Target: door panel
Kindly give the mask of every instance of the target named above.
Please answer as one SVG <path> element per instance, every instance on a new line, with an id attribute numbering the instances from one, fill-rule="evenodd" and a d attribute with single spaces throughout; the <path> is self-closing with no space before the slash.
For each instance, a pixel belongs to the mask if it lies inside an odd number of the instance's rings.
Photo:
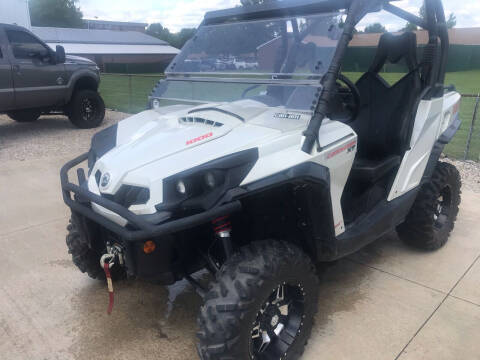
<path id="1" fill-rule="evenodd" d="M 15 104 L 17 108 L 48 107 L 62 103 L 65 95 L 66 84 L 64 72 L 64 64 L 53 64 L 51 60 L 53 53 L 48 47 L 26 31 L 7 30 L 7 36 L 9 40 L 12 54 L 12 75 L 15 88 Z"/>
<path id="2" fill-rule="evenodd" d="M 5 49 L 0 46 L 0 111 L 5 111 L 14 108 L 14 91 L 12 75 L 12 68 L 8 58 L 3 50 Z M 2 40 L 2 35 L 0 32 L 0 44 Z"/>
<path id="3" fill-rule="evenodd" d="M 411 146 L 411 149 L 406 152 L 404 156 L 388 198 L 388 202 L 403 195 L 414 188 L 420 185 L 427 163 L 435 142 L 439 135 L 439 130 L 443 117 L 443 109 L 444 99 L 442 97 L 429 100 L 422 100 L 419 105 L 415 120 Z"/>

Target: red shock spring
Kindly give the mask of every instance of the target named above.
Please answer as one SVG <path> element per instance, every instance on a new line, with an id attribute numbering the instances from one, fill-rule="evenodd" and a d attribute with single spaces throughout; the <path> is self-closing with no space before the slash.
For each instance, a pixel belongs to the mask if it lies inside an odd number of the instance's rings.
<path id="1" fill-rule="evenodd" d="M 217 237 L 221 241 L 227 260 L 233 253 L 233 247 L 231 239 L 231 235 L 230 233 L 232 228 L 230 219 L 229 215 L 228 215 L 217 218 L 212 221 L 213 229 Z"/>
<path id="2" fill-rule="evenodd" d="M 218 235 L 220 235 L 220 233 L 224 233 L 232 231 L 231 230 L 231 224 L 229 215 L 226 215 L 213 220 L 212 223 L 214 232 Z"/>

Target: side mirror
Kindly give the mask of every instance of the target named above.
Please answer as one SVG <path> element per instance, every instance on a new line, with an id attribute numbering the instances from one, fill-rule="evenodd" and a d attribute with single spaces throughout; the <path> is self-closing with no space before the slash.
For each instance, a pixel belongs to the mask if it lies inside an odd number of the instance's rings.
<path id="1" fill-rule="evenodd" d="M 56 47 L 55 58 L 55 62 L 58 64 L 65 63 L 66 59 L 65 50 L 63 46 L 57 45 Z"/>

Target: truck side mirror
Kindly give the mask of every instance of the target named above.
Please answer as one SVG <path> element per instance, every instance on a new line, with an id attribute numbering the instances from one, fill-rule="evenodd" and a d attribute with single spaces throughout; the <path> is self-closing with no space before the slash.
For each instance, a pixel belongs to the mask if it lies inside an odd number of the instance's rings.
<path id="1" fill-rule="evenodd" d="M 56 48 L 55 58 L 55 62 L 58 64 L 65 63 L 66 59 L 65 50 L 63 46 L 57 45 Z"/>

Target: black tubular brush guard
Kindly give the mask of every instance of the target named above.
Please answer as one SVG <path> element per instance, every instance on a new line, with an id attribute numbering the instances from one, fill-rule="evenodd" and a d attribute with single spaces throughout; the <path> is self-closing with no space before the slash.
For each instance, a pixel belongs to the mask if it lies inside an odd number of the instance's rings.
<path id="1" fill-rule="evenodd" d="M 241 210 L 241 204 L 238 200 L 233 202 L 218 206 L 204 212 L 179 219 L 166 222 L 159 225 L 155 225 L 148 222 L 140 216 L 133 213 L 126 208 L 112 201 L 91 192 L 87 189 L 69 182 L 68 173 L 70 170 L 88 159 L 88 152 L 64 164 L 60 172 L 62 192 L 64 202 L 74 211 L 88 218 L 118 235 L 124 240 L 130 242 L 140 241 L 170 234 L 197 226 L 205 223 L 217 217 L 234 213 Z M 90 206 L 90 203 L 94 203 L 104 208 L 109 210 L 125 219 L 133 230 L 123 227 L 116 223 L 93 211 Z M 75 194 L 77 199 L 72 198 L 72 193 Z"/>

